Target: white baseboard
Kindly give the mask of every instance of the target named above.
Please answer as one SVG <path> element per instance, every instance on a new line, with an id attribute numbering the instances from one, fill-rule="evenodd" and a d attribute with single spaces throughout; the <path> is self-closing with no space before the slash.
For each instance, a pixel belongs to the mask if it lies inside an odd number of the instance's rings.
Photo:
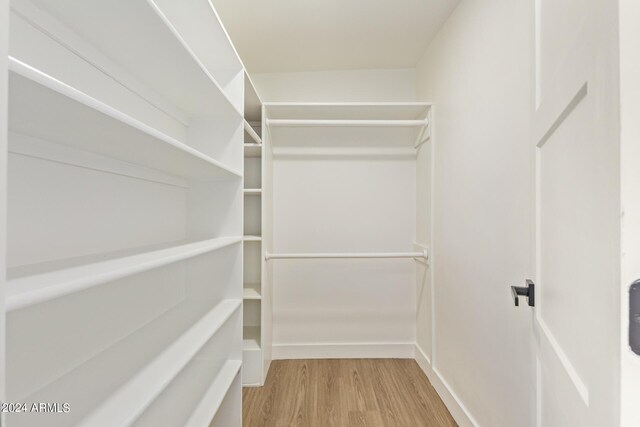
<path id="1" fill-rule="evenodd" d="M 267 376 L 271 365 L 272 359 L 267 359 L 269 360 L 265 360 L 264 365 L 263 373 L 262 384 L 260 385 L 264 385 L 266 382 Z"/>
<path id="2" fill-rule="evenodd" d="M 264 386 L 262 385 L 264 384 L 256 383 L 243 383 L 242 385 L 243 389 L 244 387 L 251 388 L 256 388 Z"/>
<path id="3" fill-rule="evenodd" d="M 451 388 L 447 382 L 442 376 L 437 369 L 432 366 L 430 358 L 426 355 L 419 345 L 415 344 L 415 360 L 428 378 L 454 419 L 460 427 L 479 427 L 479 425 L 469 412 L 456 393 Z"/>
<path id="4" fill-rule="evenodd" d="M 300 359 L 327 359 L 350 358 L 395 358 L 414 359 L 414 343 L 334 343 L 320 344 L 308 343 L 306 344 L 273 344 L 272 349 L 272 360 Z"/>
<path id="5" fill-rule="evenodd" d="M 416 344 L 415 347 L 415 359 L 417 363 L 422 370 L 431 382 L 433 373 L 431 361 L 429 356 L 427 356 L 425 352 L 421 349 L 420 345 Z"/>

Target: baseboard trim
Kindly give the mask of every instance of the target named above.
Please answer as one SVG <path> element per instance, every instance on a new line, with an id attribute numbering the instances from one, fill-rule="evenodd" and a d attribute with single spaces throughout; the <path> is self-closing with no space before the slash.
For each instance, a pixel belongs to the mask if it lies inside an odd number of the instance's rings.
<path id="1" fill-rule="evenodd" d="M 415 346 L 415 359 L 417 363 L 422 370 L 431 382 L 433 373 L 432 367 L 431 360 L 417 343 Z"/>
<path id="2" fill-rule="evenodd" d="M 273 359 L 269 359 L 265 361 L 263 371 L 262 384 L 260 385 L 264 385 L 266 382 L 266 381 L 271 364 L 272 360 Z"/>
<path id="3" fill-rule="evenodd" d="M 459 398 L 459 396 L 452 390 L 447 381 L 443 378 L 438 369 L 432 366 L 430 359 L 417 343 L 415 346 L 415 360 L 428 378 L 454 419 L 460 427 L 479 427 L 479 425 Z"/>
<path id="4" fill-rule="evenodd" d="M 325 343 L 321 344 L 309 343 L 307 344 L 273 344 L 272 349 L 272 360 L 302 359 L 327 359 L 350 358 L 393 358 L 414 359 L 414 343 Z"/>

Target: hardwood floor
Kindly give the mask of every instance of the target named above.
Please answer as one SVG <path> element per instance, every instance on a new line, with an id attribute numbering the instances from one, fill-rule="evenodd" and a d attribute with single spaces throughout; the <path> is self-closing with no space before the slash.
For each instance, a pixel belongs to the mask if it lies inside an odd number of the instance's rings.
<path id="1" fill-rule="evenodd" d="M 243 389 L 243 427 L 281 427 L 298 426 L 302 427 L 383 426 L 413 427 L 418 426 L 457 426 L 444 404 L 414 360 L 394 359 L 335 359 L 331 360 L 295 360 L 273 361 L 264 387 L 249 387 Z"/>

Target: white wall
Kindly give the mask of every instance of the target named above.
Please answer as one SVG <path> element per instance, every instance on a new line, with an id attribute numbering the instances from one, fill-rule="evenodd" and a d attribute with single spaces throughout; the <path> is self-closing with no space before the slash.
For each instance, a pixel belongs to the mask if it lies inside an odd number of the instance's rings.
<path id="1" fill-rule="evenodd" d="M 528 131 L 531 104 L 531 29 L 533 6 L 530 0 L 475 0 L 461 2 L 427 50 L 418 67 L 419 99 L 435 102 L 434 175 L 433 279 L 435 307 L 432 326 L 435 335 L 431 352 L 434 383 L 449 386 L 442 394 L 446 403 L 448 393 L 456 396 L 466 414 L 457 414 L 461 425 L 475 424 L 490 427 L 533 426 L 535 404 L 534 351 L 531 347 L 531 312 L 527 306 L 514 307 L 508 285 L 520 284 L 534 273 L 534 189 L 533 150 Z M 428 334 L 419 334 L 421 340 L 428 339 Z M 421 342 L 426 352 L 430 343 Z"/>
<path id="2" fill-rule="evenodd" d="M 626 427 L 635 427 L 640 425 L 640 408 L 638 404 L 640 393 L 640 356 L 634 354 L 630 349 L 628 341 L 629 314 L 628 293 L 630 284 L 640 278 L 640 204 L 640 169 L 637 164 L 640 157 L 640 93 L 640 50 L 638 46 L 640 31 L 637 20 L 640 15 L 640 3 L 636 0 L 621 0 L 619 4 L 620 27 L 621 111 L 621 134 L 622 204 L 623 219 L 622 226 L 622 248 L 621 323 L 622 337 L 621 355 L 622 359 L 621 374 L 621 426 Z"/>
<path id="3" fill-rule="evenodd" d="M 412 357 L 415 328 L 415 261 L 399 260 L 272 260 L 274 291 L 273 322 L 274 358 L 363 357 Z M 308 156 L 275 156 L 274 171 L 274 252 L 411 252 L 415 229 L 415 160 L 412 156 L 378 159 L 350 155 L 329 157 L 314 155 Z"/>
<path id="4" fill-rule="evenodd" d="M 252 79 L 263 102 L 315 102 L 396 101 L 414 101 L 416 97 L 416 69 L 389 69 L 387 70 L 364 70 L 342 71 L 307 72 L 252 74 Z"/>
<path id="5" fill-rule="evenodd" d="M 304 148 L 275 155 L 273 163 L 273 236 L 274 252 L 350 252 L 411 251 L 415 233 L 415 158 L 406 154 L 387 156 L 351 155 L 348 149 L 336 151 L 336 134 L 305 143 L 312 151 L 306 152 Z M 310 357 L 411 357 L 415 338 L 415 262 L 411 260 L 270 260 L 273 271 L 273 358 Z M 256 74 L 251 77 L 264 102 L 292 101 L 304 102 L 413 101 L 416 97 L 416 69 L 402 69 L 270 74 Z M 331 155 L 322 155 L 325 143 L 334 148 Z M 287 141 L 300 148 L 297 136 Z"/>

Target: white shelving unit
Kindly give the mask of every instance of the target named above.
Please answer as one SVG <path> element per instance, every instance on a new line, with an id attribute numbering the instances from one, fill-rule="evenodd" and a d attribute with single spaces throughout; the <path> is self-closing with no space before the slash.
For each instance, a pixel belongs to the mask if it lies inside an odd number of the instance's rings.
<path id="1" fill-rule="evenodd" d="M 385 102 L 381 103 L 265 103 L 265 121 L 272 144 L 277 155 L 323 154 L 330 155 L 359 154 L 364 155 L 398 155 L 415 156 L 417 148 L 430 139 L 430 104 L 422 102 Z"/>
<path id="2" fill-rule="evenodd" d="M 242 239 L 235 237 L 223 237 L 194 242 L 181 242 L 165 248 L 155 247 L 138 248 L 134 250 L 127 250 L 106 255 L 79 257 L 75 259 L 18 267 L 8 270 L 8 279 L 5 297 L 6 310 L 12 311 L 78 292 L 92 287 L 137 274 L 214 251 L 221 248 L 238 243 Z"/>
<path id="3" fill-rule="evenodd" d="M 271 304 L 269 283 L 266 277 L 264 256 L 267 242 L 263 235 L 263 231 L 268 229 L 264 214 L 264 204 L 269 196 L 267 171 L 264 160 L 262 121 L 262 103 L 248 75 L 246 75 L 245 88 L 245 117 L 244 126 L 245 132 L 244 157 L 244 283 L 243 298 L 244 302 L 243 327 L 243 385 L 256 386 L 264 384 L 271 359 L 271 322 Z"/>
<path id="4" fill-rule="evenodd" d="M 132 163 L 180 177 L 196 179 L 229 178 L 242 175 L 241 171 L 233 169 L 221 162 L 149 126 L 14 58 L 9 56 L 11 103 L 11 131 L 36 138 L 59 143 L 65 146 L 102 155 L 128 163 Z M 140 150 L 131 150 L 132 143 Z M 15 149 L 27 149 L 19 146 Z"/>
<path id="5" fill-rule="evenodd" d="M 265 103 L 263 120 L 268 131 L 263 132 L 265 164 L 273 168 L 277 190 L 264 215 L 276 214 L 273 226 L 263 228 L 263 243 L 268 243 L 266 271 L 274 272 L 271 280 L 277 283 L 279 317 L 277 327 L 282 344 L 274 348 L 274 357 L 282 359 L 305 357 L 318 358 L 371 357 L 413 357 L 413 346 L 395 346 L 415 324 L 411 316 L 391 322 L 376 307 L 385 307 L 387 315 L 403 312 L 415 302 L 413 294 L 404 292 L 425 276 L 429 242 L 420 232 L 427 229 L 423 222 L 418 230 L 416 210 L 426 219 L 426 210 L 415 188 L 420 188 L 424 198 L 427 192 L 416 185 L 418 173 L 430 167 L 427 151 L 431 145 L 421 145 L 430 138 L 431 104 L 422 102 L 397 103 Z"/>
<path id="6" fill-rule="evenodd" d="M 6 317 L 6 402 L 68 402 L 69 413 L 8 414 L 3 423 L 12 426 L 240 426 L 243 313 L 243 198 L 261 198 L 243 191 L 244 67 L 209 1 L 132 0 L 65 2 L 49 0 L 11 0 L 9 49 L 8 146 L 1 145 L 0 158 L 8 158 L 8 184 L 0 181 L 7 200 Z"/>

